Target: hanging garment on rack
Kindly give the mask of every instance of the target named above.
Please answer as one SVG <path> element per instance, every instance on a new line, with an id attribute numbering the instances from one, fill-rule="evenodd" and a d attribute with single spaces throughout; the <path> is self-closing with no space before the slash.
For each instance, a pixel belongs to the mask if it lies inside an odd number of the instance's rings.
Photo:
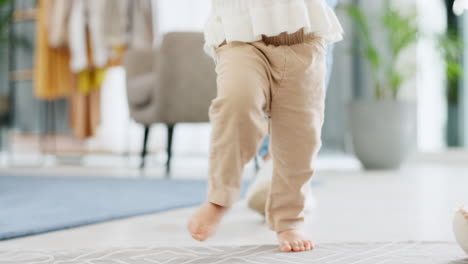
<path id="1" fill-rule="evenodd" d="M 95 67 L 94 65 L 93 48 L 91 44 L 91 38 L 87 37 L 86 40 L 86 51 L 85 55 L 90 64 L 87 68 L 77 73 L 76 78 L 77 78 L 76 87 L 74 88 L 70 97 L 70 123 L 74 136 L 82 139 L 94 136 L 100 123 L 101 118 L 100 107 L 100 89 L 105 79 L 107 67 Z M 84 32 L 87 36 L 91 33 L 88 32 Z"/>
<path id="2" fill-rule="evenodd" d="M 107 65 L 108 59 L 108 47 L 105 40 L 103 29 L 103 17 L 106 0 L 73 0 L 70 18 L 68 27 L 69 43 L 72 57 L 70 66 L 73 72 L 78 73 L 86 69 L 91 66 L 91 62 L 88 60 L 87 49 L 88 37 L 91 44 L 93 61 L 92 66 L 96 68 L 103 68 Z M 87 30 L 89 30 L 89 34 L 88 36 Z"/>
<path id="3" fill-rule="evenodd" d="M 135 49 L 144 49 L 151 48 L 154 44 L 154 28 L 155 22 L 153 13 L 154 9 L 153 8 L 155 3 L 151 0 L 140 0 L 138 1 L 132 1 L 131 10 L 132 10 L 131 15 L 132 15 L 131 19 L 130 36 L 129 44 L 130 48 Z"/>
<path id="4" fill-rule="evenodd" d="M 35 55 L 34 80 L 34 92 L 36 97 L 42 100 L 53 100 L 63 98 L 69 95 L 74 79 L 73 73 L 70 70 L 69 64 L 70 62 L 70 54 L 67 48 L 54 48 L 49 45 L 49 35 L 50 25 L 49 20 L 53 2 L 50 0 L 39 0 L 38 3 L 37 15 Z"/>
<path id="5" fill-rule="evenodd" d="M 49 0 L 51 4 L 49 22 L 48 26 L 49 30 L 49 45 L 55 48 L 63 47 L 67 46 L 68 42 L 68 28 L 67 28 L 71 10 L 72 5 L 72 1 L 54 0 Z"/>
<path id="6" fill-rule="evenodd" d="M 107 43 L 112 47 L 122 47 L 127 46 L 129 37 L 130 15 L 130 7 L 131 3 L 130 0 L 107 0 L 105 4 L 103 19 L 103 29 Z"/>
<path id="7" fill-rule="evenodd" d="M 106 74 L 106 70 L 104 69 L 97 69 L 95 70 L 85 70 L 79 73 L 78 72 L 77 79 L 78 91 L 86 95 L 94 90 L 98 90 L 104 82 Z"/>
<path id="8" fill-rule="evenodd" d="M 70 66 L 73 72 L 79 74 L 79 91 L 86 91 L 90 90 L 86 87 L 86 83 L 97 83 L 91 80 L 102 80 L 102 70 L 110 66 L 114 66 L 121 65 L 123 54 L 126 48 L 127 36 L 128 12 L 129 0 L 74 0 L 71 5 L 71 10 L 68 28 L 69 42 L 72 58 Z M 87 76 L 97 76 L 97 78 L 87 78 Z M 92 75 L 93 70 L 98 72 Z"/>
<path id="9" fill-rule="evenodd" d="M 110 48 L 109 61 L 109 66 L 122 66 L 123 56 L 128 46 L 130 22 L 130 12 L 131 0 L 107 0 L 105 4 L 103 19 L 103 31 L 105 36 L 105 40 L 108 44 Z"/>
<path id="10" fill-rule="evenodd" d="M 120 64 L 127 33 L 124 29 L 123 25 L 121 19 L 125 21 L 126 17 L 120 17 L 115 13 L 111 17 L 107 9 L 110 4 L 119 4 L 118 8 L 124 8 L 125 4 L 123 0 L 120 4 L 114 0 L 74 0 L 72 6 L 68 30 L 70 48 L 72 55 L 71 68 L 77 75 L 77 86 L 73 91 L 70 100 L 70 122 L 74 135 L 79 138 L 86 138 L 94 135 L 100 123 L 100 88 L 104 80 L 107 68 L 113 66 Z M 115 38 L 109 37 L 110 34 L 105 31 L 110 28 L 107 24 L 115 24 L 122 23 L 120 29 L 114 32 Z M 117 14 L 125 14 L 128 12 L 123 9 Z"/>
<path id="11" fill-rule="evenodd" d="M 89 93 L 85 95 L 80 91 L 76 88 L 72 90 L 70 97 L 69 110 L 70 108 L 70 115 L 69 119 L 73 134 L 76 138 L 83 139 L 88 138 L 94 136 L 101 121 L 100 102 L 100 90 L 94 90 Z"/>
<path id="12" fill-rule="evenodd" d="M 101 118 L 100 107 L 100 89 L 105 78 L 106 69 L 95 69 L 91 70 L 84 70 L 76 75 L 77 80 L 69 98 L 70 122 L 70 126 L 72 129 L 74 136 L 78 138 L 83 139 L 94 136 L 100 123 Z"/>

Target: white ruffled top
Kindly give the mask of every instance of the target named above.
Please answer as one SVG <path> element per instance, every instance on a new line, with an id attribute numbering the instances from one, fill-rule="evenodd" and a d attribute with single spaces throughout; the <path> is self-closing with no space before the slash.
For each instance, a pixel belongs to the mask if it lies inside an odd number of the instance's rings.
<path id="1" fill-rule="evenodd" d="M 327 4 L 324 0 L 212 0 L 212 9 L 211 14 L 205 26 L 205 50 L 209 55 L 214 56 L 216 48 L 225 41 L 228 42 L 236 41 L 245 42 L 254 42 L 262 39 L 262 35 L 271 36 L 275 36 L 284 32 L 293 33 L 303 28 L 306 33 L 314 33 L 323 38 L 328 44 L 342 40 L 343 36 L 343 30 L 341 25 L 333 10 Z"/>

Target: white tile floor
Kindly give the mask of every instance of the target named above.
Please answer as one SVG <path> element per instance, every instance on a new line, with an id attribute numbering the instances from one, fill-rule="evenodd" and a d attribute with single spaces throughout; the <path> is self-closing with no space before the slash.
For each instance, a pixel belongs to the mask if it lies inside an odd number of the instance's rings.
<path id="1" fill-rule="evenodd" d="M 379 172 L 375 171 L 366 172 L 359 170 L 356 162 L 348 158 L 321 158 L 319 172 L 315 179 L 319 184 L 312 189 L 319 204 L 308 219 L 307 230 L 317 243 L 348 241 L 454 241 L 451 226 L 454 209 L 463 204 L 468 205 L 468 153 L 461 151 L 416 155 L 408 165 L 400 171 Z M 185 231 L 186 221 L 193 209 L 183 209 L 158 214 L 127 219 L 7 241 L 0 242 L 0 249 L 15 248 L 26 249 L 53 249 L 96 248 L 142 246 L 185 246 L 200 245 L 189 237 Z M 265 227 L 262 217 L 250 212 L 241 201 L 230 213 L 217 236 L 206 243 L 212 245 L 228 245 L 271 244 L 275 242 L 274 234 Z M 137 176 L 136 170 L 112 170 L 101 168 L 83 167 L 77 174 L 98 175 L 111 173 L 118 176 L 129 175 Z M 48 168 L 39 170 L 27 169 L 2 169 L 0 173 L 48 173 L 55 171 L 77 173 L 74 167 Z M 184 174 L 181 163 L 187 168 L 187 160 L 178 159 L 174 165 L 177 177 Z M 191 171 L 200 163 L 199 159 L 189 166 Z M 197 175 L 204 175 L 206 168 L 201 166 Z"/>

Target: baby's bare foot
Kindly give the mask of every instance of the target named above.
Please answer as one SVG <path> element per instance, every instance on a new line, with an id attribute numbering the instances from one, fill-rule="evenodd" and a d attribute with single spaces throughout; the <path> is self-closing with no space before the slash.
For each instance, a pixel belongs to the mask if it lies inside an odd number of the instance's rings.
<path id="1" fill-rule="evenodd" d="M 313 243 L 300 232 L 297 230 L 290 230 L 286 231 L 280 232 L 277 235 L 280 247 L 280 250 L 284 252 L 288 252 L 295 251 L 293 252 L 306 251 L 312 250 L 315 248 L 314 247 Z"/>
<path id="2" fill-rule="evenodd" d="M 199 241 L 204 241 L 215 234 L 222 219 L 228 209 L 227 207 L 223 207 L 209 202 L 206 202 L 198 208 L 192 216 L 189 221 L 188 226 L 188 230 L 193 238 Z"/>

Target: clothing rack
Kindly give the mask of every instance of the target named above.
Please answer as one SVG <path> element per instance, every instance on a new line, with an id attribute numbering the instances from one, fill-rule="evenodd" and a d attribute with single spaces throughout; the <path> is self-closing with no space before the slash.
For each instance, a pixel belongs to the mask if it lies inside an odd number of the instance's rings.
<path id="1" fill-rule="evenodd" d="M 19 23 L 36 23 L 37 8 L 17 9 L 16 1 L 14 0 L 10 4 L 10 9 L 13 13 L 13 18 L 10 22 L 9 29 L 8 54 L 8 90 L 10 105 L 8 121 L 8 126 L 10 129 L 15 126 L 14 121 L 17 114 L 15 110 L 15 105 L 17 94 L 17 83 L 21 81 L 29 81 L 34 82 L 34 69 L 24 69 L 18 70 L 15 57 L 17 49 L 17 45 L 15 45 L 15 25 Z M 52 149 L 47 145 L 49 141 L 48 136 L 56 131 L 55 108 L 55 101 L 46 101 L 41 105 L 40 116 L 43 117 L 43 122 L 44 126 L 41 130 L 40 148 L 42 153 L 49 153 L 56 154 L 56 141 L 54 138 Z M 36 2 L 34 6 L 38 6 Z M 9 149 L 11 154 L 12 149 Z"/>
<path id="2" fill-rule="evenodd" d="M 13 72 L 16 67 L 15 55 L 14 35 L 15 31 L 14 30 L 15 18 L 14 20 L 10 21 L 8 33 L 7 53 L 8 57 L 8 69 L 7 67 L 8 73 L 7 77 L 8 79 L 8 97 L 9 99 L 7 123 L 7 131 L 14 126 L 15 112 L 15 105 L 16 93 L 15 88 L 16 86 L 13 80 Z M 2 143 L 5 142 L 6 144 L 2 144 L 2 150 L 6 150 L 5 149 L 11 153 L 11 145 L 10 141 L 3 138 L 4 133 L 2 133 Z M 10 9 L 13 13 L 16 8 L 15 1 L 10 1 Z"/>
<path id="3" fill-rule="evenodd" d="M 16 85 L 13 79 L 13 73 L 16 68 L 15 54 L 14 35 L 15 31 L 14 30 L 15 18 L 10 23 L 9 29 L 8 54 L 8 89 L 9 87 L 8 93 L 10 102 L 9 103 L 9 111 L 8 124 L 11 128 L 14 124 L 14 113 L 16 93 L 15 89 Z M 10 5 L 10 9 L 13 13 L 16 8 L 15 1 L 11 1 Z"/>

